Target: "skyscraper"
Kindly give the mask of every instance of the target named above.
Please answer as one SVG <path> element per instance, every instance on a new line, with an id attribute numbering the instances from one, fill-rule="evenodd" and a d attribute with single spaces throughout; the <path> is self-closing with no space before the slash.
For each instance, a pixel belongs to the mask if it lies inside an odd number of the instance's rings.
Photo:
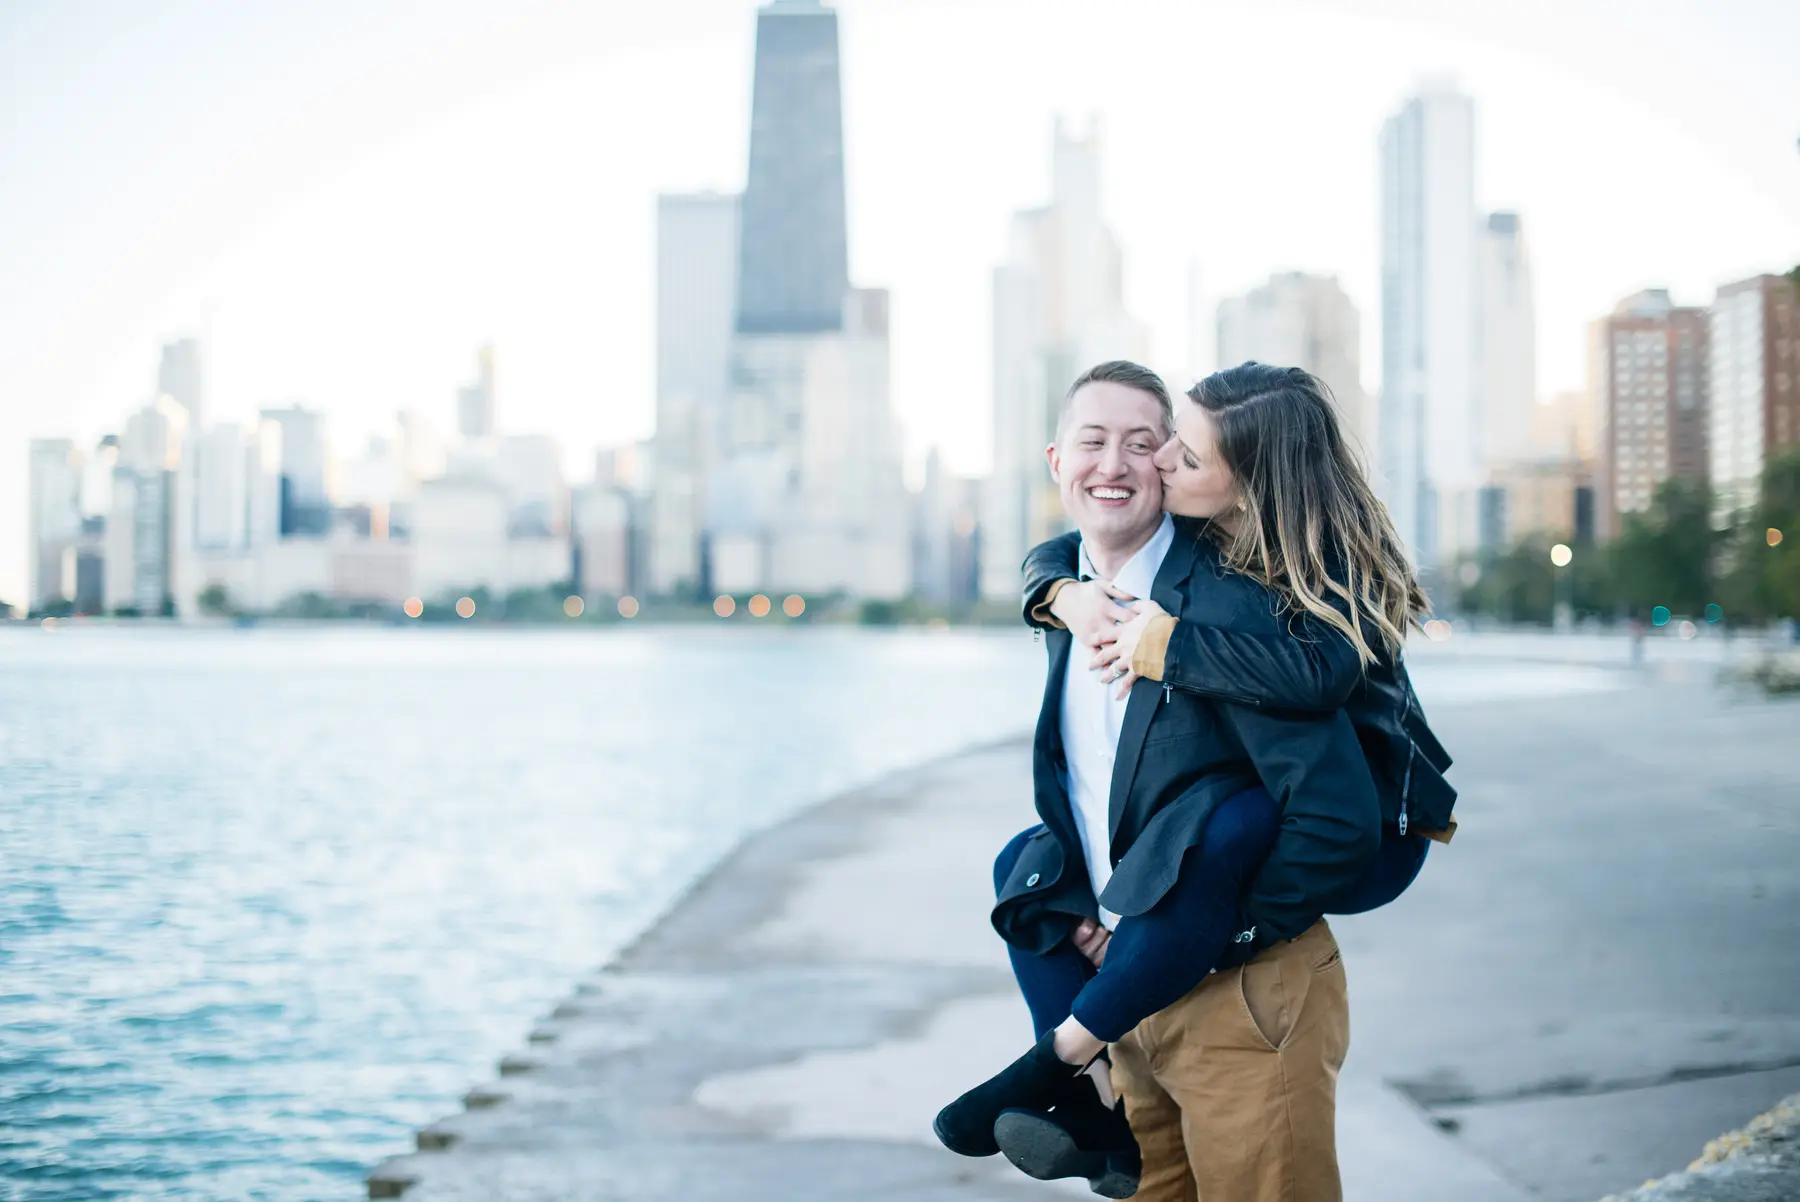
<path id="1" fill-rule="evenodd" d="M 1431 81 L 1385 123 L 1380 139 L 1382 219 L 1381 235 L 1383 356 L 1379 448 L 1381 487 L 1401 537 L 1423 568 L 1429 569 L 1475 543 L 1475 505 L 1482 461 L 1477 389 L 1478 281 L 1474 195 L 1474 111 L 1472 101 L 1447 82 Z"/>
<path id="2" fill-rule="evenodd" d="M 1675 306 L 1666 290 L 1650 290 L 1623 299 L 1611 315 L 1595 323 L 1590 342 L 1590 385 L 1600 404 L 1599 535 L 1605 539 L 1619 534 L 1623 514 L 1648 509 L 1657 487 L 1670 477 L 1704 483 L 1708 469 L 1709 330 L 1707 310 Z"/>
<path id="3" fill-rule="evenodd" d="M 1019 566 L 1027 549 L 1064 528 L 1062 506 L 1044 463 L 1044 448 L 1053 440 L 1064 390 L 1084 369 L 1111 358 L 1145 359 L 1147 332 L 1124 308 L 1122 255 L 1117 239 L 1102 220 L 1099 130 L 1091 125 L 1084 135 L 1071 133 L 1059 118 L 1052 134 L 1052 197 L 1048 206 L 1020 211 L 1013 217 L 1008 258 L 996 268 L 993 279 L 994 427 L 993 466 L 983 503 L 980 584 L 983 596 L 1000 601 L 1017 595 Z"/>
<path id="4" fill-rule="evenodd" d="M 1717 513 L 1720 518 L 1756 502 L 1761 473 L 1768 457 L 1800 443 L 1800 299 L 1790 278 L 1763 274 L 1719 288 L 1710 316 L 1711 389 L 1710 402 L 1710 475 Z"/>
<path id="5" fill-rule="evenodd" d="M 1361 450 L 1366 449 L 1365 404 L 1360 372 L 1360 319 L 1354 304 L 1334 276 L 1281 272 L 1243 296 L 1221 300 L 1217 314 L 1217 354 L 1220 367 L 1230 367 L 1248 360 L 1283 366 L 1300 366 L 1325 382 L 1337 403 L 1342 427 Z"/>
<path id="6" fill-rule="evenodd" d="M 725 404 L 705 436 L 702 472 L 706 562 L 711 587 L 729 592 L 778 590 L 895 598 L 907 592 L 911 565 L 899 440 L 889 398 L 889 295 L 881 289 L 852 288 L 847 280 L 836 13 L 809 0 L 778 0 L 759 11 L 750 160 L 741 212 L 735 316 Z"/>
<path id="7" fill-rule="evenodd" d="M 70 439 L 34 439 L 29 446 L 29 475 L 30 573 L 27 602 L 32 610 L 76 598 L 70 556 L 82 530 L 80 499 L 84 459 Z"/>
<path id="8" fill-rule="evenodd" d="M 741 263 L 737 281 L 736 330 L 744 334 L 806 334 L 841 330 L 848 282 L 846 216 L 837 13 L 814 0 L 777 0 L 758 11 L 749 163 L 742 203 Z"/>
<path id="9" fill-rule="evenodd" d="M 164 393 L 128 418 L 119 446 L 119 466 L 115 471 L 105 547 L 105 588 L 108 608 L 130 607 L 143 616 L 159 616 L 175 613 L 182 556 L 191 542 L 190 474 L 193 461 L 188 453 L 188 416 L 184 407 Z"/>
<path id="10" fill-rule="evenodd" d="M 459 389 L 457 399 L 459 432 L 464 439 L 477 440 L 492 438 L 496 428 L 496 397 L 493 346 L 489 344 L 480 348 L 477 358 L 477 377 L 474 382 Z"/>
<path id="11" fill-rule="evenodd" d="M 294 403 L 288 407 L 264 409 L 261 415 L 263 419 L 278 426 L 281 463 L 279 534 L 284 537 L 299 535 L 321 536 L 329 532 L 331 515 L 327 481 L 328 454 L 323 414 Z"/>
<path id="12" fill-rule="evenodd" d="M 1477 238 L 1480 294 L 1479 384 L 1478 397 L 1482 427 L 1482 458 L 1488 464 L 1508 463 L 1526 456 L 1531 449 L 1533 416 L 1536 406 L 1535 313 L 1530 263 L 1519 216 L 1512 213 L 1491 213 Z"/>
<path id="13" fill-rule="evenodd" d="M 243 550 L 249 543 L 250 496 L 249 455 L 243 430 L 233 423 L 217 423 L 200 432 L 194 439 L 195 547 L 204 552 L 231 552 Z"/>
<path id="14" fill-rule="evenodd" d="M 157 391 L 172 398 L 187 411 L 189 428 L 197 430 L 203 428 L 205 415 L 203 378 L 199 342 L 191 337 L 163 344 L 159 366 Z"/>
<path id="15" fill-rule="evenodd" d="M 660 595 L 702 587 L 700 542 L 706 464 L 715 452 L 716 426 L 725 405 L 737 293 L 739 199 L 735 194 L 704 193 L 659 196 L 657 215 L 656 313 L 657 317 L 657 418 L 654 448 L 654 492 L 650 509 L 649 588 Z"/>

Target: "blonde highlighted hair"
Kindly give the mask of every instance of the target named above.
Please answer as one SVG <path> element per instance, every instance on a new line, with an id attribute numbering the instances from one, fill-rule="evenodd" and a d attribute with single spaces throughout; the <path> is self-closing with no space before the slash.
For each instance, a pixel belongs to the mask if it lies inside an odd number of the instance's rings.
<path id="1" fill-rule="evenodd" d="M 1383 503 L 1375 496 L 1357 455 L 1345 439 L 1327 385 L 1304 370 L 1248 362 L 1206 377 L 1186 394 L 1216 421 L 1220 455 L 1237 482 L 1244 512 L 1233 533 L 1222 535 L 1226 563 L 1274 590 L 1291 609 L 1305 613 L 1340 631 L 1354 646 L 1364 666 L 1399 653 L 1408 628 L 1421 624 L 1430 607 Z"/>

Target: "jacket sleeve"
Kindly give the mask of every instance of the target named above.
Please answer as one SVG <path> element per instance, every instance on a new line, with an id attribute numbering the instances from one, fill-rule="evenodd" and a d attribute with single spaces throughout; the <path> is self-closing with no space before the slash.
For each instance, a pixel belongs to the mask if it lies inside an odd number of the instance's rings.
<path id="1" fill-rule="evenodd" d="M 1142 673 L 1174 688 L 1237 703 L 1325 713 L 1342 707 L 1362 679 L 1364 671 L 1353 646 L 1340 631 L 1307 618 L 1298 622 L 1295 631 L 1259 633 L 1180 620 L 1172 624 L 1159 672 Z"/>
<path id="2" fill-rule="evenodd" d="M 1351 722 L 1342 710 L 1325 717 L 1286 715 L 1224 703 L 1217 709 L 1234 728 L 1266 788 L 1282 807 L 1282 823 L 1273 849 L 1252 882 L 1243 907 L 1259 945 L 1300 935 L 1325 912 L 1332 897 L 1363 878 L 1374 862 L 1381 845 L 1381 811 L 1374 783 Z"/>
<path id="3" fill-rule="evenodd" d="M 1023 578 L 1023 618 L 1028 625 L 1045 629 L 1057 625 L 1045 615 L 1034 612 L 1046 602 L 1052 586 L 1059 580 L 1078 578 L 1079 533 L 1070 532 L 1037 545 L 1028 554 L 1022 566 Z"/>

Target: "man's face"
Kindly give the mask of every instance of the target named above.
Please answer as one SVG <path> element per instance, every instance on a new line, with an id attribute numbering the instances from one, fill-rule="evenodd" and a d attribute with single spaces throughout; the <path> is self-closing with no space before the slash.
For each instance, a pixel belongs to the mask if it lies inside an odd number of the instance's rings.
<path id="1" fill-rule="evenodd" d="M 1072 399 L 1057 443 L 1048 449 L 1049 464 L 1066 512 L 1086 537 L 1109 543 L 1125 542 L 1152 531 L 1161 518 L 1162 484 L 1153 455 L 1166 437 L 1161 407 L 1153 397 L 1141 390 L 1111 382 L 1097 382 L 1084 385 Z"/>

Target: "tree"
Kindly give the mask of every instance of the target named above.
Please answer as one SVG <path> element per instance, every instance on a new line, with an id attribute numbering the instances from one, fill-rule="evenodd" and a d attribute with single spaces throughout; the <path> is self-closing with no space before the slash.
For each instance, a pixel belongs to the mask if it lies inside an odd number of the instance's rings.
<path id="1" fill-rule="evenodd" d="M 228 590 L 224 584 L 215 582 L 202 591 L 197 598 L 197 603 L 202 613 L 216 617 L 231 617 L 238 612 Z"/>
<path id="2" fill-rule="evenodd" d="M 1701 614 L 1713 599 L 1713 559 L 1723 539 L 1712 525 L 1710 492 L 1704 485 L 1672 478 L 1659 485 L 1648 510 L 1626 515 L 1622 532 L 1609 551 L 1615 597 L 1629 611 L 1640 614 L 1659 605 L 1677 614 Z"/>
<path id="3" fill-rule="evenodd" d="M 1760 481 L 1757 504 L 1735 521 L 1724 558 L 1725 566 L 1722 582 L 1727 616 L 1756 620 L 1800 616 L 1800 446 L 1768 459 Z"/>
<path id="4" fill-rule="evenodd" d="M 310 620 L 324 620 L 340 617 L 339 608 L 331 598 L 314 591 L 307 591 L 285 599 L 277 609 L 277 616 Z"/>

